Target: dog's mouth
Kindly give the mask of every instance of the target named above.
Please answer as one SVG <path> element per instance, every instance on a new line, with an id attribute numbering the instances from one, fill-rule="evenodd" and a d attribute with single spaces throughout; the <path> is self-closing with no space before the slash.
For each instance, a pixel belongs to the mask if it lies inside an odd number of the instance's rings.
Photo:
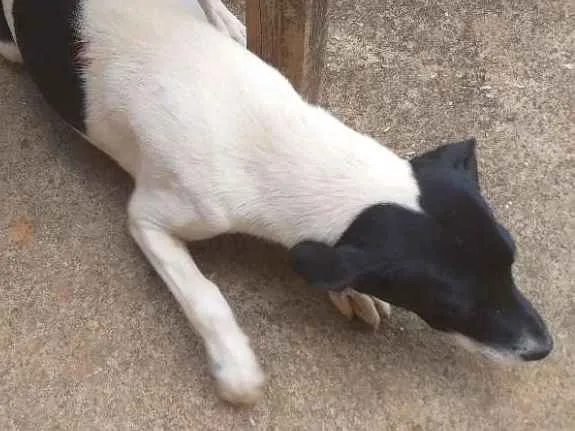
<path id="1" fill-rule="evenodd" d="M 494 362 L 504 365 L 516 365 L 524 361 L 517 355 L 510 352 L 482 344 L 468 337 L 458 333 L 448 333 L 447 338 L 453 343 L 459 347 L 461 347 L 465 350 L 474 354 L 478 354 Z"/>
<path id="2" fill-rule="evenodd" d="M 496 347 L 481 343 L 466 336 L 458 333 L 451 333 L 447 336 L 456 344 L 473 353 L 477 353 L 487 358 L 492 361 L 505 365 L 510 365 L 541 360 L 547 357 L 553 349 L 553 342 L 550 337 L 537 341 L 530 337 L 525 335 L 519 338 L 519 341 L 511 348 Z"/>

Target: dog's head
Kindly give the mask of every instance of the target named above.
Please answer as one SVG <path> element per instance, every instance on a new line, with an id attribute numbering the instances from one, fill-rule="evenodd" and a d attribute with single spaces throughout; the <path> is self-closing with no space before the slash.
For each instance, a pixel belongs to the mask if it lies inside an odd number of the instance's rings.
<path id="1" fill-rule="evenodd" d="M 534 360 L 547 356 L 552 349 L 553 341 L 540 315 L 515 286 L 512 271 L 516 250 L 510 234 L 495 218 L 479 189 L 474 139 L 446 145 L 417 157 L 410 162 L 419 187 L 421 212 L 416 212 L 394 204 L 378 204 L 365 209 L 352 223 L 334 247 L 310 240 L 298 244 L 290 252 L 295 270 L 316 287 L 339 290 L 352 283 L 355 289 L 416 313 L 433 328 L 452 334 L 477 346 L 492 357 Z"/>

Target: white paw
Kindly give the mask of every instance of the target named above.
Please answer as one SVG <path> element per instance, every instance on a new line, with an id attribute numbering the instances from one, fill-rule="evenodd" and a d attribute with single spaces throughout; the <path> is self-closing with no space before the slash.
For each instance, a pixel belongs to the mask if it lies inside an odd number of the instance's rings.
<path id="1" fill-rule="evenodd" d="M 244 47 L 247 47 L 247 37 L 246 28 L 240 21 L 236 19 L 236 21 L 233 26 L 231 31 L 230 32 L 230 36 L 235 40 L 241 45 Z"/>
<path id="2" fill-rule="evenodd" d="M 212 356 L 212 371 L 217 383 L 218 393 L 221 398 L 233 404 L 242 405 L 252 405 L 262 398 L 264 392 L 265 376 L 257 360 L 255 355 L 247 343 L 243 345 L 236 345 L 234 349 L 227 348 L 219 351 L 216 355 Z"/>
<path id="3" fill-rule="evenodd" d="M 218 12 L 218 17 L 220 22 L 218 26 L 224 31 L 233 39 L 246 48 L 247 42 L 246 28 L 242 22 L 229 11 L 226 9 Z"/>

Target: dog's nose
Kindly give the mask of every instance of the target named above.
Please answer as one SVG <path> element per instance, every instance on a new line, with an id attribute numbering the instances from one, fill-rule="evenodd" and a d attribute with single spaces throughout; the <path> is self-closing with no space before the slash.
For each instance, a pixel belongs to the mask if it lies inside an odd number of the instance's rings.
<path id="1" fill-rule="evenodd" d="M 549 334 L 545 334 L 545 337 L 532 345 L 529 349 L 525 351 L 520 354 L 521 358 L 525 361 L 535 361 L 543 359 L 549 355 L 553 348 L 553 339 Z"/>

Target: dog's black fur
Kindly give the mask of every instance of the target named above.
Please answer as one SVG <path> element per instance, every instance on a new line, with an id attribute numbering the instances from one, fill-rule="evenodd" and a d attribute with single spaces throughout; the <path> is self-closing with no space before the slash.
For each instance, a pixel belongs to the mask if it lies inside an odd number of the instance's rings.
<path id="1" fill-rule="evenodd" d="M 474 138 L 445 146 L 411 160 L 421 193 L 419 201 L 423 212 L 417 213 L 395 205 L 382 203 L 370 207 L 357 217 L 334 247 L 311 241 L 300 243 L 291 250 L 294 268 L 315 286 L 338 290 L 351 282 L 358 290 L 414 312 L 435 329 L 460 334 L 496 352 L 528 360 L 541 359 L 551 351 L 553 342 L 541 317 L 514 285 L 512 268 L 515 258 L 515 245 L 509 233 L 496 219 L 480 193 Z"/>
<path id="2" fill-rule="evenodd" d="M 85 100 L 84 87 L 81 75 L 81 64 L 79 60 L 82 44 L 76 30 L 79 10 L 79 0 L 60 0 L 56 1 L 36 0 L 14 0 L 13 14 L 18 45 L 28 72 L 32 77 L 46 100 L 59 115 L 78 131 L 85 132 Z"/>

